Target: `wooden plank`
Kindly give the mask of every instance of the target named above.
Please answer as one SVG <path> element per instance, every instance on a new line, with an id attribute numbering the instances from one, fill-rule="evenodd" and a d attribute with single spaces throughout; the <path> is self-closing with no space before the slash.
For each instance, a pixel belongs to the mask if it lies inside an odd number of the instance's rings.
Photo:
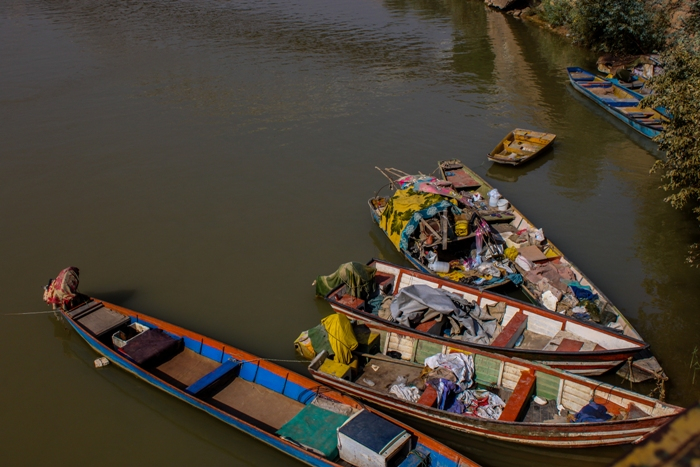
<path id="1" fill-rule="evenodd" d="M 496 386 L 498 382 L 501 364 L 500 360 L 475 353 L 474 358 L 476 378 L 477 383 L 487 387 Z"/>
<path id="2" fill-rule="evenodd" d="M 510 320 L 507 325 L 503 328 L 501 332 L 491 344 L 493 347 L 513 348 L 515 343 L 527 325 L 528 316 L 521 312 L 517 312 Z"/>
<path id="3" fill-rule="evenodd" d="M 435 407 L 438 395 L 436 390 L 432 386 L 428 384 L 426 388 L 421 396 L 417 402 L 418 404 L 423 405 L 429 407 Z"/>
<path id="4" fill-rule="evenodd" d="M 562 352 L 578 352 L 584 344 L 584 342 L 579 341 L 566 338 L 563 338 L 560 344 L 555 351 Z"/>
<path id="5" fill-rule="evenodd" d="M 514 422 L 518 420 L 523 412 L 527 409 L 527 403 L 534 390 L 536 379 L 535 374 L 533 370 L 530 370 L 522 372 L 518 383 L 514 389 L 505 406 L 499 420 L 504 421 L 509 421 Z"/>
<path id="6" fill-rule="evenodd" d="M 443 345 L 424 340 L 419 340 L 417 344 L 415 360 L 418 363 L 423 364 L 426 358 L 441 353 Z"/>
<path id="7" fill-rule="evenodd" d="M 535 387 L 536 395 L 547 400 L 557 400 L 561 380 L 559 377 L 541 372 L 537 372 L 536 377 L 536 385 Z"/>

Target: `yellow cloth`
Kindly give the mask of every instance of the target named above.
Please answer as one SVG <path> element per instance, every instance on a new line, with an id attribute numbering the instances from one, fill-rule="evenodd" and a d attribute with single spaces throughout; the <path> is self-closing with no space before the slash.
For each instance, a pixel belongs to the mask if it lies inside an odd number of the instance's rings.
<path id="1" fill-rule="evenodd" d="M 504 255 L 510 260 L 514 262 L 517 257 L 519 253 L 517 248 L 513 247 L 509 247 L 504 251 Z"/>
<path id="2" fill-rule="evenodd" d="M 352 351 L 358 347 L 358 343 L 354 334 L 351 323 L 347 317 L 336 313 L 321 320 L 328 334 L 328 339 L 335 356 L 335 361 L 348 365 L 353 358 Z"/>
<path id="3" fill-rule="evenodd" d="M 464 220 L 460 220 L 455 222 L 455 234 L 458 236 L 467 236 L 469 232 L 468 225 L 468 221 Z"/>
<path id="4" fill-rule="evenodd" d="M 415 192 L 412 188 L 401 190 L 397 190 L 388 201 L 386 207 L 382 213 L 381 218 L 380 226 L 388 235 L 393 244 L 400 250 L 401 233 L 415 212 L 422 210 L 442 201 L 448 199 L 438 194 L 432 194 L 419 192 Z M 448 200 L 456 205 L 456 200 L 450 199 Z"/>

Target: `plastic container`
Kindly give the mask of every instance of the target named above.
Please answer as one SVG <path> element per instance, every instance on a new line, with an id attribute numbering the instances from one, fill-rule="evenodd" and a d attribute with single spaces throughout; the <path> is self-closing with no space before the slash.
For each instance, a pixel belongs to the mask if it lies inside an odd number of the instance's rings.
<path id="1" fill-rule="evenodd" d="M 495 188 L 488 192 L 489 200 L 489 206 L 493 207 L 497 207 L 498 201 L 501 197 L 501 195 L 498 191 L 498 190 Z"/>
<path id="2" fill-rule="evenodd" d="M 434 261 L 428 265 L 429 269 L 439 273 L 445 273 L 449 272 L 450 268 L 450 266 L 449 262 L 438 261 Z"/>
<path id="3" fill-rule="evenodd" d="M 100 357 L 94 361 L 94 364 L 96 368 L 104 367 L 110 364 L 109 360 L 105 357 Z"/>
<path id="4" fill-rule="evenodd" d="M 508 200 L 504 199 L 499 199 L 497 202 L 497 207 L 499 211 L 505 211 L 508 209 L 509 205 L 509 204 Z"/>
<path id="5" fill-rule="evenodd" d="M 114 346 L 120 348 L 124 347 L 130 340 L 136 337 L 143 332 L 147 331 L 149 328 L 139 323 L 133 323 L 128 326 L 124 330 L 116 332 L 112 337 L 112 341 Z"/>

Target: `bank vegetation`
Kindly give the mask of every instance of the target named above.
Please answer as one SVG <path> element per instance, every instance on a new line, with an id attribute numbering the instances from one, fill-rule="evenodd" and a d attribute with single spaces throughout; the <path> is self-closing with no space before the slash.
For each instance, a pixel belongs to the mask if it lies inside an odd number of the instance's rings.
<path id="1" fill-rule="evenodd" d="M 621 56 L 659 53 L 664 64 L 664 73 L 651 79 L 649 85 L 654 92 L 642 102 L 650 107 L 665 107 L 673 117 L 671 122 L 655 140 L 666 157 L 656 162 L 650 171 L 661 173 L 663 190 L 668 193 L 664 200 L 677 209 L 689 209 L 700 222 L 700 0 L 531 0 L 530 6 L 517 12 L 517 16 L 537 21 L 571 38 L 573 42 L 602 54 Z M 700 267 L 700 242 L 695 242 L 690 247 L 686 261 L 694 267 Z"/>

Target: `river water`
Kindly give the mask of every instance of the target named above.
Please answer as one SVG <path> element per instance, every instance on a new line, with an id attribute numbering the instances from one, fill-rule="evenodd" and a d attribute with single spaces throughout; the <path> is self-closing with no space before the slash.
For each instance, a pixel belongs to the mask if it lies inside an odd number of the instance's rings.
<path id="1" fill-rule="evenodd" d="M 490 10 L 477 0 L 409 1 L 231 0 L 4 0 L 0 5 L 0 247 L 2 252 L 3 314 L 42 311 L 41 287 L 66 265 L 81 268 L 81 291 L 147 313 L 269 358 L 294 359 L 292 340 L 331 311 L 328 305 L 314 298 L 311 283 L 317 274 L 332 272 L 340 263 L 377 257 L 403 262 L 370 219 L 365 201 L 386 182 L 374 166 L 432 173 L 437 160 L 456 157 L 475 168 L 544 231 L 613 300 L 650 344 L 670 377 L 666 400 L 687 407 L 700 397 L 700 374 L 694 384 L 690 357 L 700 338 L 698 271 L 683 264 L 687 245 L 697 238 L 697 221 L 663 203 L 659 177 L 648 172 L 659 155 L 654 145 L 575 94 L 566 79 L 565 66 L 594 67 L 595 57 L 552 33 Z M 0 358 L 2 381 L 0 449 L 7 465 L 252 465 L 296 465 L 293 460 L 111 366 L 96 371 L 93 350 L 50 315 L 0 316 Z M 551 451 L 447 435 L 446 439 L 485 465 L 604 465 L 624 452 L 624 448 Z M 496 167 L 484 156 L 514 126 L 557 133 L 554 150 L 523 168 Z M 305 365 L 284 363 L 302 373 Z"/>

